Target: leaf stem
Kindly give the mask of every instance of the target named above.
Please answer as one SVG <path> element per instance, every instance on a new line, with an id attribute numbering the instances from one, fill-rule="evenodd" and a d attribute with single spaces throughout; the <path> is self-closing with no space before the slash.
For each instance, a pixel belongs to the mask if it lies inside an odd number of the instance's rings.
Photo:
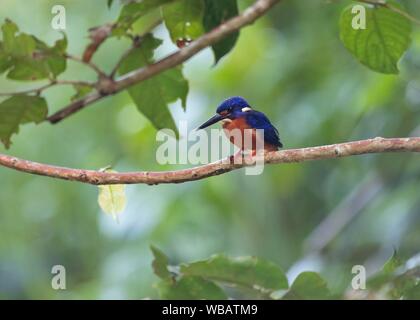
<path id="1" fill-rule="evenodd" d="M 65 57 L 70 60 L 80 63 L 87 66 L 97 73 L 97 75 L 101 78 L 105 77 L 106 78 L 107 76 L 104 71 L 101 70 L 97 65 L 90 61 L 88 62 L 76 56 L 68 54 L 66 54 Z"/>
<path id="2" fill-rule="evenodd" d="M 95 87 L 96 83 L 82 81 L 64 80 L 52 79 L 49 83 L 43 86 L 26 90 L 14 92 L 8 92 L 0 93 L 0 97 L 7 96 L 20 95 L 33 94 L 31 93 L 39 94 L 48 89 L 54 86 L 59 85 L 67 85 L 80 86 L 84 86 Z"/>
<path id="3" fill-rule="evenodd" d="M 50 88 L 56 84 L 51 82 L 43 86 L 36 88 L 26 90 L 22 91 L 14 92 L 4 92 L 0 93 L 0 96 L 5 96 L 22 95 L 34 93 L 38 94 L 47 89 Z"/>

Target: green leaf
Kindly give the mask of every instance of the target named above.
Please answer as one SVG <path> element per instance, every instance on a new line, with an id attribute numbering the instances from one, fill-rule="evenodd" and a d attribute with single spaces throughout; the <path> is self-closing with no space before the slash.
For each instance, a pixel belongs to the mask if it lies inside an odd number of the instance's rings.
<path id="1" fill-rule="evenodd" d="M 126 202 L 125 185 L 102 185 L 98 186 L 99 190 L 98 203 L 103 211 L 107 214 L 111 214 L 114 220 L 118 221 L 118 215 L 122 213 L 126 206 Z M 115 171 L 111 170 L 105 170 L 111 173 L 115 173 Z"/>
<path id="2" fill-rule="evenodd" d="M 158 129 L 168 128 L 176 132 L 176 127 L 168 108 L 168 104 L 177 100 L 178 98 L 182 100 L 184 109 L 186 105 L 186 99 L 188 92 L 188 83 L 183 76 L 182 71 L 182 67 L 177 67 L 166 71 L 129 88 L 128 91 L 140 112 L 144 114 L 152 123 Z M 161 41 L 148 34 L 142 41 L 140 46 L 132 51 L 122 63 L 119 70 L 120 74 L 124 74 L 131 71 L 144 66 L 153 62 L 153 50 L 159 46 Z"/>
<path id="3" fill-rule="evenodd" d="M 54 46 L 50 47 L 40 40 L 35 37 L 36 43 L 36 50 L 34 58 L 38 63 L 43 66 L 45 77 L 51 76 L 54 78 L 66 70 L 67 62 L 65 55 L 67 47 L 67 39 L 64 33 L 63 38 L 56 41 Z"/>
<path id="4" fill-rule="evenodd" d="M 160 15 L 159 9 L 161 6 L 174 1 L 175 0 L 144 0 L 140 2 L 132 2 L 127 4 L 122 8 L 116 25 L 112 31 L 112 35 L 119 37 L 123 36 L 130 35 L 134 24 L 140 19 L 146 16 L 150 13 L 151 15 L 155 10 Z"/>
<path id="5" fill-rule="evenodd" d="M 42 122 L 46 118 L 48 111 L 47 103 L 44 98 L 36 96 L 16 95 L 0 103 L 0 140 L 2 141 L 6 148 L 9 148 L 11 143 L 10 139 L 13 134 L 19 132 L 19 125 L 31 122 L 38 123 Z"/>
<path id="6" fill-rule="evenodd" d="M 340 20 L 340 36 L 341 40 L 347 49 L 364 65 L 375 71 L 387 74 L 396 74 L 399 72 L 397 64 L 400 59 L 409 47 L 411 41 L 410 36 L 412 27 L 409 19 L 400 14 L 382 6 L 364 6 L 366 10 L 366 29 L 356 29 L 352 27 L 352 21 L 355 16 L 352 12 L 352 6 L 349 6 L 342 12 Z M 403 11 L 403 7 L 394 1 L 388 1 L 388 4 Z"/>
<path id="7" fill-rule="evenodd" d="M 410 286 L 405 288 L 403 293 L 402 298 L 408 300 L 420 300 L 420 281 L 417 279 L 412 281 Z"/>
<path id="8" fill-rule="evenodd" d="M 49 74 L 46 66 L 43 61 L 35 60 L 26 58 L 13 59 L 13 66 L 7 75 L 7 78 L 14 80 L 18 80 L 29 81 L 38 80 L 47 78 Z"/>
<path id="9" fill-rule="evenodd" d="M 71 101 L 74 101 L 82 98 L 91 92 L 94 89 L 90 86 L 84 85 L 75 85 L 73 86 L 76 91 L 76 93 L 71 97 Z"/>
<path id="10" fill-rule="evenodd" d="M 193 41 L 204 33 L 203 22 L 204 4 L 203 0 L 180 0 L 163 6 L 162 11 L 165 24 L 170 34 L 172 41 L 179 46 L 179 43 L 186 41 L 187 42 Z"/>
<path id="11" fill-rule="evenodd" d="M 162 281 L 158 284 L 158 288 L 159 294 L 162 299 L 177 300 L 196 300 L 200 299 L 213 300 L 223 300 L 228 298 L 221 288 L 212 282 L 197 276 L 182 276 L 179 280 L 174 282 L 169 280 Z"/>
<path id="12" fill-rule="evenodd" d="M 53 47 L 44 51 L 44 55 L 46 58 L 46 62 L 50 71 L 53 75 L 55 77 L 62 73 L 66 70 L 67 64 L 67 60 L 65 56 L 66 51 L 68 43 L 67 38 L 65 34 L 63 34 L 63 38 L 56 41 Z"/>
<path id="13" fill-rule="evenodd" d="M 123 28 L 130 28 L 133 23 L 137 20 L 145 15 L 154 9 L 175 0 L 144 0 L 140 2 L 132 2 L 125 5 L 122 9 L 119 16 L 118 21 L 119 26 Z"/>
<path id="14" fill-rule="evenodd" d="M 222 255 L 215 255 L 209 259 L 188 264 L 181 265 L 181 273 L 186 275 L 199 276 L 208 279 L 233 284 L 260 291 L 268 291 L 279 290 L 288 288 L 288 282 L 286 276 L 278 266 L 271 262 L 254 257 L 245 257 L 233 258 Z"/>
<path id="15" fill-rule="evenodd" d="M 168 269 L 169 261 L 168 257 L 159 249 L 154 246 L 151 246 L 152 254 L 153 252 L 154 259 L 152 263 L 152 266 L 155 274 L 162 279 L 169 279 L 171 278 L 171 274 Z"/>
<path id="16" fill-rule="evenodd" d="M 32 36 L 23 33 L 16 35 L 19 30 L 16 24 L 9 20 L 6 20 L 2 26 L 3 38 L 3 45 L 4 51 L 10 55 L 15 56 L 30 56 L 34 52 L 35 48 L 35 42 Z"/>
<path id="17" fill-rule="evenodd" d="M 54 78 L 65 71 L 67 62 L 64 55 L 67 48 L 67 39 L 65 35 L 51 47 L 35 37 L 24 33 L 17 34 L 18 30 L 17 25 L 7 19 L 2 27 L 3 35 L 3 42 L 0 48 L 0 73 L 9 70 L 7 75 L 8 79 L 29 81 L 50 78 Z"/>
<path id="18" fill-rule="evenodd" d="M 168 109 L 168 104 L 175 101 L 179 98 L 182 100 L 184 108 L 187 94 L 188 92 L 188 82 L 183 78 L 181 66 L 176 68 L 171 69 L 138 84 L 132 87 L 128 90 L 139 111 L 145 115 L 157 129 L 170 129 L 177 133 L 176 126 Z"/>
<path id="19" fill-rule="evenodd" d="M 368 280 L 368 287 L 372 289 L 377 289 L 387 284 L 393 282 L 397 275 L 396 272 L 398 268 L 404 265 L 405 261 L 401 259 L 398 255 L 396 250 L 394 250 L 393 255 L 387 260 L 383 266 L 381 271 L 371 276 Z"/>
<path id="20" fill-rule="evenodd" d="M 205 7 L 205 11 L 203 23 L 206 33 L 214 29 L 224 22 L 228 20 L 233 17 L 238 15 L 238 8 L 236 0 L 204 0 Z M 239 32 L 234 32 L 218 42 L 212 46 L 215 58 L 215 64 L 234 47 L 237 40 L 239 36 Z"/>
<path id="21" fill-rule="evenodd" d="M 305 299 L 309 300 L 322 299 L 328 299 L 330 296 L 330 292 L 325 281 L 318 273 L 314 272 L 301 272 L 291 286 L 288 292 L 282 298 L 288 300 L 293 300 L 297 299 L 300 300 Z"/>
<path id="22" fill-rule="evenodd" d="M 113 0 L 107 0 L 107 5 L 109 9 L 112 5 L 113 4 Z"/>
<path id="23" fill-rule="evenodd" d="M 0 74 L 1 74 L 8 70 L 12 65 L 12 61 L 10 55 L 8 54 L 4 51 L 4 47 L 2 42 L 0 42 Z"/>
<path id="24" fill-rule="evenodd" d="M 399 267 L 404 265 L 405 262 L 399 257 L 396 250 L 394 250 L 393 254 L 389 259 L 384 265 L 382 269 L 382 271 L 386 274 L 391 274 L 395 272 Z"/>

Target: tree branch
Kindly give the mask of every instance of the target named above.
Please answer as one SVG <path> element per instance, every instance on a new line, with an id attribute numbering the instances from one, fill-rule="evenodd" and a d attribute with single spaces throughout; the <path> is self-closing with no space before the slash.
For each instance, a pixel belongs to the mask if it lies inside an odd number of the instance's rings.
<path id="1" fill-rule="evenodd" d="M 189 169 L 174 171 L 150 172 L 138 172 L 116 173 L 96 171 L 92 170 L 74 169 L 53 166 L 20 159 L 11 156 L 0 154 L 0 165 L 19 171 L 44 176 L 60 179 L 75 181 L 96 185 L 125 184 L 147 184 L 151 185 L 160 184 L 179 183 L 204 179 L 209 177 L 223 174 L 246 166 L 246 164 L 237 164 L 231 163 L 230 159 L 225 159 L 209 164 Z M 264 161 L 267 164 L 293 163 L 313 160 L 330 159 L 372 153 L 399 152 L 420 152 L 420 137 L 402 138 L 378 138 L 322 146 L 297 149 L 292 149 L 266 153 Z"/>
<path id="2" fill-rule="evenodd" d="M 253 5 L 248 8 L 241 14 L 225 22 L 218 27 L 194 41 L 189 45 L 183 48 L 161 60 L 155 63 L 131 72 L 114 81 L 108 90 L 100 90 L 89 95 L 82 99 L 75 101 L 49 117 L 46 119 L 53 124 L 58 122 L 89 105 L 105 97 L 119 92 L 135 84 L 145 80 L 174 67 L 184 62 L 205 48 L 217 42 L 228 35 L 252 23 L 267 12 L 267 11 L 281 0 L 257 0 Z"/>

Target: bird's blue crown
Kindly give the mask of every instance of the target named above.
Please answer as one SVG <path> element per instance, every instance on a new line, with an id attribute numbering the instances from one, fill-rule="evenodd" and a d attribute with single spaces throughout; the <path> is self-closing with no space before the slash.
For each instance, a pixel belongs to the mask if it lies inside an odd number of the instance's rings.
<path id="1" fill-rule="evenodd" d="M 220 114 L 221 113 L 225 111 L 231 112 L 237 110 L 247 107 L 250 107 L 248 103 L 244 98 L 238 96 L 236 97 L 232 97 L 227 99 L 220 104 L 217 109 L 216 112 Z"/>

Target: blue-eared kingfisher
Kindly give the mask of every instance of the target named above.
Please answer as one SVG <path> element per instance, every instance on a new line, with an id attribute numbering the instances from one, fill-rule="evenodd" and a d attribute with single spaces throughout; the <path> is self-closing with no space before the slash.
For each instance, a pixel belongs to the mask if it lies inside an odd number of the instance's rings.
<path id="1" fill-rule="evenodd" d="M 275 151 L 283 146 L 280 140 L 278 131 L 271 123 L 265 114 L 253 109 L 243 97 L 231 97 L 222 102 L 218 107 L 214 116 L 197 128 L 198 129 L 203 129 L 220 121 L 225 132 L 232 144 L 233 143 L 243 151 L 246 151 L 246 145 L 243 140 L 238 142 L 232 136 L 230 132 L 235 129 L 239 129 L 244 138 L 244 129 L 252 129 L 252 149 L 254 155 L 255 153 L 256 140 L 258 137 L 256 129 L 262 129 L 264 133 L 263 142 L 265 151 Z"/>

